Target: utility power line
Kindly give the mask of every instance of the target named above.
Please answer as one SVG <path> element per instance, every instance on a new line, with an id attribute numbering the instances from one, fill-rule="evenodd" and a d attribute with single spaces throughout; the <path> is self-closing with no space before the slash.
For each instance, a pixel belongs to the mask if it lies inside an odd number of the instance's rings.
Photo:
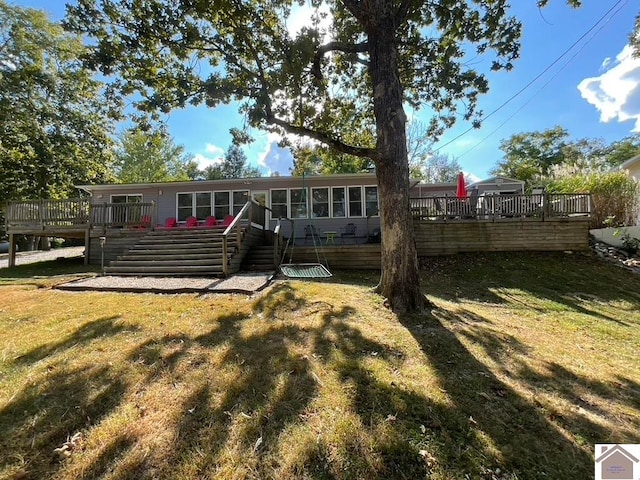
<path id="1" fill-rule="evenodd" d="M 606 12 L 583 34 L 559 56 L 540 73 L 519 90 L 515 93 L 499 106 L 488 114 L 482 117 L 480 121 L 484 121 L 502 109 L 525 91 L 546 73 L 563 58 L 586 37 L 613 11 L 627 3 L 629 0 L 619 0 Z M 474 127 L 472 126 L 441 146 L 440 146 L 434 151 L 438 151 L 454 142 L 474 129 Z"/>
<path id="2" fill-rule="evenodd" d="M 486 136 L 477 143 L 456 157 L 459 158 L 464 156 L 482 144 L 500 129 L 510 120 L 520 112 L 563 71 L 584 49 L 598 34 L 615 15 L 620 12 L 628 0 L 624 0 L 618 9 L 609 17 L 605 23 L 601 25 L 573 55 L 561 66 L 559 70 L 554 73 L 549 80 L 544 83 L 532 96 L 493 130 Z"/>

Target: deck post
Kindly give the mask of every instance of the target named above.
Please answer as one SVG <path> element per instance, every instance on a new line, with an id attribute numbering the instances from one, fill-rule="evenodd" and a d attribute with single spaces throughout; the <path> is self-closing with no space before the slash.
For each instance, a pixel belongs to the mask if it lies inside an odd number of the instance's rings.
<path id="1" fill-rule="evenodd" d="M 85 229 L 85 243 L 84 260 L 84 264 L 85 266 L 89 265 L 90 253 L 90 228 Z"/>
<path id="2" fill-rule="evenodd" d="M 228 277 L 228 268 L 227 247 L 228 249 L 227 242 L 227 236 L 223 234 L 222 241 L 223 245 L 222 246 L 222 272 L 224 277 Z"/>
<path id="3" fill-rule="evenodd" d="M 15 267 L 16 248 L 15 241 L 15 236 L 13 233 L 9 233 L 9 248 L 8 267 L 10 268 Z"/>

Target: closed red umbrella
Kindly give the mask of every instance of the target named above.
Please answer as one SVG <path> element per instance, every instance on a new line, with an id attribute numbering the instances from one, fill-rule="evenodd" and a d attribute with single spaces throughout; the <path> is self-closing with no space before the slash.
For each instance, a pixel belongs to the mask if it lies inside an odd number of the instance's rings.
<path id="1" fill-rule="evenodd" d="M 464 175 L 461 171 L 458 175 L 457 181 L 457 185 L 456 196 L 459 199 L 466 199 L 467 197 L 466 185 L 465 182 Z"/>

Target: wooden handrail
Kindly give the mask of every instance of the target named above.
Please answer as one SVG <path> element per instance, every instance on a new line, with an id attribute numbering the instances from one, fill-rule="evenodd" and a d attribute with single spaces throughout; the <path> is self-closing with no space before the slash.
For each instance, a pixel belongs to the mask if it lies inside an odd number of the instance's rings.
<path id="1" fill-rule="evenodd" d="M 240 225 L 242 220 L 246 215 L 249 225 L 251 225 L 253 219 L 252 212 L 264 207 L 256 202 L 252 199 L 249 199 L 224 231 L 222 235 L 222 242 L 223 246 L 222 257 L 222 267 L 224 277 L 229 276 L 228 256 L 228 235 L 235 229 L 236 231 L 236 245 L 238 249 L 242 239 Z M 262 225 L 264 225 L 265 219 L 263 214 Z"/>

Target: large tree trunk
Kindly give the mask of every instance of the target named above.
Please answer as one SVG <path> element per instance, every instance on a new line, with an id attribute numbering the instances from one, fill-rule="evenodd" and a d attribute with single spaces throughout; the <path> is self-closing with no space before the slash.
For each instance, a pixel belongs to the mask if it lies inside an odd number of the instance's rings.
<path id="1" fill-rule="evenodd" d="M 409 173 L 405 126 L 406 118 L 402 102 L 402 88 L 399 77 L 395 39 L 392 2 L 382 0 L 369 2 L 376 13 L 375 25 L 370 25 L 368 31 L 370 70 L 373 91 L 374 111 L 376 120 L 378 157 L 376 163 L 379 194 L 382 239 L 381 278 L 376 291 L 388 299 L 389 305 L 397 314 L 423 310 L 430 304 L 421 291 L 415 239 L 409 204 Z"/>

